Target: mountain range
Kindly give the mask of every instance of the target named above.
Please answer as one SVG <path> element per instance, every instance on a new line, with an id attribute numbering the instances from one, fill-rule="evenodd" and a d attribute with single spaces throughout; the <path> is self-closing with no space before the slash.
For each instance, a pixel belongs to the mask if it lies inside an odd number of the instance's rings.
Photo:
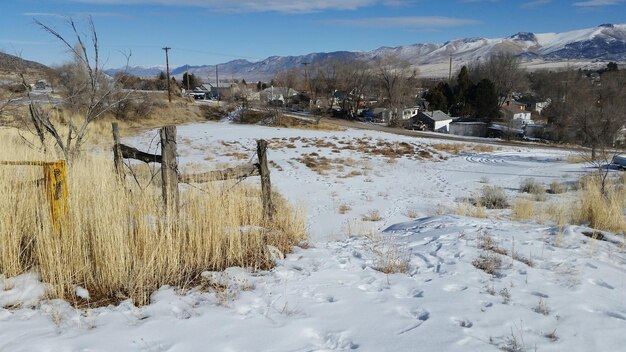
<path id="1" fill-rule="evenodd" d="M 442 44 L 418 44 L 395 47 L 382 47 L 368 52 L 357 52 L 341 51 L 326 53 L 315 53 L 299 56 L 272 56 L 260 61 L 253 62 L 241 59 L 219 64 L 219 77 L 244 79 L 251 81 L 272 79 L 278 72 L 295 67 L 302 67 L 303 63 L 315 64 L 328 59 L 355 60 L 373 60 L 378 57 L 391 54 L 408 61 L 414 66 L 419 67 L 421 75 L 434 77 L 447 75 L 450 57 L 455 68 L 479 60 L 483 60 L 496 53 L 510 53 L 521 58 L 524 65 L 530 68 L 552 67 L 569 65 L 578 66 L 600 64 L 612 61 L 626 63 L 626 24 L 603 24 L 597 27 L 558 33 L 538 33 L 522 32 L 503 38 L 466 38 L 453 40 Z M 205 80 L 215 80 L 215 65 L 196 66 L 184 65 L 172 69 L 170 74 L 179 78 L 187 71 Z M 155 76 L 165 68 L 161 66 L 151 67 L 134 66 L 108 70 L 109 75 L 124 71 L 130 74 L 143 77 Z"/>

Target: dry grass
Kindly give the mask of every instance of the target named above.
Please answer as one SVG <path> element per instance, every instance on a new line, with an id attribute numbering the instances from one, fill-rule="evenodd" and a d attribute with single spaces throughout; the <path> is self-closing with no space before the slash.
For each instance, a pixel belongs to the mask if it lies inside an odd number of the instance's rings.
<path id="1" fill-rule="evenodd" d="M 552 181 L 549 186 L 548 192 L 552 194 L 561 194 L 567 192 L 568 188 L 566 184 L 558 182 L 559 181 Z"/>
<path id="2" fill-rule="evenodd" d="M 458 215 L 469 217 L 480 218 L 486 218 L 487 216 L 486 208 L 479 202 L 474 202 L 468 198 L 461 202 L 457 202 L 456 213 Z"/>
<path id="3" fill-rule="evenodd" d="M 516 199 L 513 203 L 511 209 L 511 218 L 514 220 L 524 220 L 533 219 L 535 216 L 535 206 L 533 202 L 529 200 L 525 199 Z"/>
<path id="4" fill-rule="evenodd" d="M 477 152 L 484 153 L 488 153 L 496 151 L 498 149 L 495 147 L 490 145 L 478 144 L 456 143 L 435 143 L 431 146 L 439 151 L 443 151 L 455 155 L 462 153 Z"/>
<path id="5" fill-rule="evenodd" d="M 545 193 L 545 189 L 544 185 L 539 183 L 533 178 L 526 178 L 521 183 L 519 191 L 523 193 L 529 193 L 535 195 L 542 195 Z"/>
<path id="6" fill-rule="evenodd" d="M 411 255 L 410 250 L 397 239 L 390 236 L 376 235 L 370 238 L 372 245 L 372 251 L 375 256 L 373 268 L 378 271 L 388 274 L 399 273 L 407 273 L 410 266 L 410 259 Z"/>
<path id="7" fill-rule="evenodd" d="M 416 219 L 418 216 L 418 212 L 412 209 L 408 209 L 405 214 L 408 218 L 412 219 Z"/>
<path id="8" fill-rule="evenodd" d="M 484 185 L 481 191 L 480 200 L 480 204 L 481 204 L 488 209 L 503 209 L 508 207 L 507 197 L 504 191 L 501 187 L 496 186 L 492 186 Z"/>
<path id="9" fill-rule="evenodd" d="M 626 234 L 626 217 L 623 212 L 626 207 L 626 190 L 619 180 L 610 180 L 606 186 L 606 193 L 602 194 L 601 183 L 599 177 L 591 177 L 584 180 L 583 188 L 580 192 L 580 196 L 572 212 L 573 221 L 577 223 L 588 223 L 593 228 Z"/>
<path id="10" fill-rule="evenodd" d="M 351 210 L 351 206 L 345 203 L 341 203 L 338 208 L 338 212 L 341 214 L 345 214 Z"/>
<path id="11" fill-rule="evenodd" d="M 367 214 L 362 217 L 362 220 L 365 221 L 375 222 L 383 220 L 382 216 L 381 216 L 379 211 L 375 209 L 371 209 L 373 210 L 369 210 Z"/>
<path id="12" fill-rule="evenodd" d="M 169 218 L 163 215 L 159 189 L 151 186 L 141 188 L 129 181 L 124 184 L 118 183 L 109 157 L 84 156 L 68 169 L 70 210 L 61 235 L 53 233 L 46 200 L 41 189 L 32 182 L 42 177 L 40 167 L 0 166 L 0 273 L 10 277 L 32 270 L 38 270 L 44 281 L 51 284 L 49 297 L 74 299 L 74 288 L 79 285 L 88 289 L 94 305 L 105 304 L 130 297 L 137 305 L 148 303 L 150 294 L 163 284 L 185 287 L 196 282 L 202 271 L 223 269 L 230 266 L 239 266 L 255 269 L 267 268 L 272 265 L 267 245 L 274 246 L 287 253 L 293 245 L 306 238 L 304 217 L 279 197 L 275 197 L 277 215 L 271 223 L 263 222 L 259 188 L 222 182 L 204 184 L 201 191 L 181 185 L 181 209 L 179 218 Z M 23 147 L 23 143 L 17 136 L 1 133 L 4 147 L 0 152 L 0 160 L 51 160 L 59 157 L 51 154 L 45 155 Z"/>

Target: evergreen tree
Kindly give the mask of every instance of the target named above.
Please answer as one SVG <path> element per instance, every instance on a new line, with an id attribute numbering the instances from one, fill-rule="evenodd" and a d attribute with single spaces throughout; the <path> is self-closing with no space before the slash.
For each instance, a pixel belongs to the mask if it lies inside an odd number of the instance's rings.
<path id="1" fill-rule="evenodd" d="M 183 75 L 182 80 L 182 84 L 184 88 L 189 90 L 193 89 L 200 84 L 200 82 L 194 74 L 188 74 L 186 71 Z"/>
<path id="2" fill-rule="evenodd" d="M 493 120 L 499 116 L 499 105 L 498 96 L 496 92 L 495 86 L 489 79 L 483 79 L 472 88 L 471 97 L 472 103 L 474 110 L 474 117 L 481 119 Z"/>

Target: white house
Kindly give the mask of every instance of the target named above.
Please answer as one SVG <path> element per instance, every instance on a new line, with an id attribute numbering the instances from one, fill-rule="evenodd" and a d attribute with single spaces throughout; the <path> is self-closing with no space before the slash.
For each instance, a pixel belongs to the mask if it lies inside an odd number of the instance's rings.
<path id="1" fill-rule="evenodd" d="M 450 124 L 454 118 L 439 110 L 434 111 L 427 111 L 419 112 L 414 118 L 414 123 L 420 123 L 426 125 L 430 129 L 434 131 L 448 133 L 450 129 Z"/>
<path id="2" fill-rule="evenodd" d="M 412 118 L 417 115 L 418 115 L 419 111 L 419 107 L 410 107 L 412 108 L 407 108 L 403 109 L 402 115 L 402 119 L 405 120 L 411 119 Z"/>
<path id="3" fill-rule="evenodd" d="M 502 111 L 506 119 L 511 123 L 511 127 L 519 129 L 528 124 L 533 124 L 531 117 L 531 112 L 526 110 L 526 105 L 512 101 L 507 101 L 504 107 L 502 107 Z"/>

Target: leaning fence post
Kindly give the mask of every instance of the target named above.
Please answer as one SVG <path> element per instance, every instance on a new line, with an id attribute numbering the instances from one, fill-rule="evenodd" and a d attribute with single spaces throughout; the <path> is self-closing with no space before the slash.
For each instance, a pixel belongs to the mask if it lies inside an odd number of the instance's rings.
<path id="1" fill-rule="evenodd" d="M 54 232 L 57 234 L 61 234 L 61 226 L 65 219 L 69 211 L 68 196 L 67 175 L 65 161 L 61 159 L 60 161 L 47 163 L 43 164 L 45 190 L 47 199 L 49 203 Z"/>
<path id="2" fill-rule="evenodd" d="M 162 182 L 162 193 L 166 211 L 169 212 L 174 211 L 174 213 L 178 213 L 179 204 L 178 181 L 177 149 L 176 140 L 176 126 L 166 126 L 160 130 L 162 162 L 161 168 Z"/>
<path id="3" fill-rule="evenodd" d="M 123 161 L 123 157 L 120 145 L 120 137 L 118 123 L 114 122 L 112 124 L 112 133 L 114 142 L 113 149 L 114 162 L 115 170 L 118 176 L 123 180 L 124 178 Z"/>
<path id="4" fill-rule="evenodd" d="M 267 154 L 267 141 L 262 139 L 257 141 L 257 151 L 259 162 L 259 169 L 261 180 L 261 188 L 263 208 L 264 215 L 264 219 L 269 221 L 272 220 L 274 209 L 271 197 L 271 187 L 270 172 L 268 167 Z"/>

